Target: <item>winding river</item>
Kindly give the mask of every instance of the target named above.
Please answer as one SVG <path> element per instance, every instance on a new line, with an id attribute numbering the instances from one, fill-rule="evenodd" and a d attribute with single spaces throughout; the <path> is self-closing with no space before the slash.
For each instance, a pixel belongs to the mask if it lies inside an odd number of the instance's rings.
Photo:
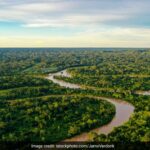
<path id="1" fill-rule="evenodd" d="M 134 110 L 134 106 L 122 100 L 115 99 L 111 98 L 101 97 L 92 96 L 92 97 L 100 100 L 101 99 L 105 100 L 115 105 L 116 111 L 116 113 L 112 121 L 107 124 L 95 129 L 91 130 L 90 132 L 92 131 L 97 133 L 99 134 L 101 133 L 106 134 L 110 133 L 113 129 L 115 127 L 117 127 L 123 124 L 128 121 L 130 117 L 133 114 Z M 81 88 L 80 85 L 69 83 L 54 78 L 54 76 L 58 76 L 59 75 L 67 77 L 71 77 L 72 76 L 68 73 L 66 69 L 61 71 L 60 72 L 48 74 L 50 75 L 46 78 L 64 87 L 73 89 L 77 89 Z M 65 142 L 72 141 L 70 142 L 83 141 L 89 141 L 89 132 L 85 132 L 81 134 L 73 137 L 69 139 L 64 140 Z"/>

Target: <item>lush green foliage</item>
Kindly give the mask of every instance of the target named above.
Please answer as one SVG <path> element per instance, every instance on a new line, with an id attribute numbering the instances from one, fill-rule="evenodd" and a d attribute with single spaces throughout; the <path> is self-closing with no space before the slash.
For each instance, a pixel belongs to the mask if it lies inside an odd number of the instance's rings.
<path id="1" fill-rule="evenodd" d="M 0 88 L 1 90 L 4 89 L 16 88 L 20 87 L 39 86 L 43 86 L 50 85 L 50 81 L 44 79 L 37 77 L 39 78 L 35 77 L 22 75 L 15 75 L 17 76 L 13 75 L 15 76 L 4 76 L 0 77 Z"/>
<path id="2" fill-rule="evenodd" d="M 99 135 L 96 136 L 94 140 L 97 141 L 102 141 L 107 142 L 111 141 L 120 142 L 124 141 L 125 142 L 136 142 L 140 141 L 145 142 L 149 142 L 150 140 L 150 128 L 149 130 L 150 122 L 150 112 L 146 111 L 138 111 L 129 121 L 129 122 L 122 126 L 117 128 L 107 136 L 103 134 Z"/>
<path id="3" fill-rule="evenodd" d="M 93 57 L 96 58 L 99 63 L 100 59 L 98 59 L 99 56 L 91 51 L 85 51 L 87 50 L 80 51 L 80 49 L 74 50 L 62 49 L 64 50 L 58 49 L 51 50 L 47 49 L 20 49 L 14 48 L 16 49 L 0 49 L 0 76 L 3 75 L 8 75 L 24 73 L 27 74 L 44 74 L 50 72 L 55 72 L 71 66 L 73 66 L 92 65 L 95 61 L 96 60 L 92 59 Z"/>
<path id="4" fill-rule="evenodd" d="M 150 109 L 150 96 L 144 96 L 136 94 L 138 90 L 139 91 L 143 91 L 150 90 L 150 51 L 128 51 L 115 53 L 107 60 L 104 56 L 105 60 L 99 64 L 89 67 L 77 67 L 69 69 L 69 71 L 73 77 L 69 78 L 57 76 L 55 78 L 69 82 L 78 84 L 82 84 L 82 86 L 89 89 L 88 93 L 92 93 L 92 95 L 97 95 L 117 98 L 126 100 L 131 103 L 135 106 L 135 113 L 128 123 L 116 129 L 111 133 L 107 136 L 103 135 L 96 136 L 94 140 L 103 141 L 150 141 L 150 133 L 149 135 L 150 127 L 150 113 L 149 115 Z"/>
<path id="5" fill-rule="evenodd" d="M 57 49 L 53 50 L 45 49 L 25 49 L 21 50 L 17 49 L 0 49 L 0 129 L 0 140 L 20 140 L 51 141 L 55 142 L 85 131 L 100 125 L 105 124 L 111 120 L 114 114 L 114 106 L 104 101 L 100 101 L 87 97 L 93 95 L 111 97 L 122 99 L 132 103 L 135 107 L 135 112 L 128 122 L 117 128 L 107 136 L 103 135 L 96 135 L 94 140 L 101 141 L 150 141 L 150 113 L 150 96 L 142 96 L 135 93 L 138 91 L 150 90 L 150 50 L 99 51 L 99 50 L 83 50 L 78 49 L 74 50 Z M 55 72 L 69 67 L 73 67 L 68 71 L 72 74 L 73 78 L 68 78 L 57 76 L 56 78 L 67 81 L 68 82 L 80 84 L 85 88 L 73 90 L 61 87 L 43 78 L 47 74 L 50 72 Z M 105 115 L 100 111 L 100 107 L 104 108 Z"/>
<path id="6" fill-rule="evenodd" d="M 59 141 L 76 134 L 85 131 L 87 131 L 92 128 L 108 123 L 112 118 L 115 112 L 115 107 L 107 102 L 86 97 L 72 97 L 62 96 L 64 97 L 56 96 L 48 96 L 50 97 L 36 98 L 27 99 L 19 100 L 5 101 L 1 101 L 0 118 L 1 118 L 0 123 L 0 139 L 6 141 L 47 141 L 54 142 Z"/>

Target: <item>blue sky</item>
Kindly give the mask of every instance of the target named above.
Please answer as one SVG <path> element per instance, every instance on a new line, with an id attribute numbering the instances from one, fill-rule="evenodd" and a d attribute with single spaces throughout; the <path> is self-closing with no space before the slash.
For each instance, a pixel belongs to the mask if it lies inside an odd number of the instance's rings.
<path id="1" fill-rule="evenodd" d="M 3 47 L 89 47 L 150 47 L 150 0 L 12 0 L 0 0 L 0 46 Z"/>

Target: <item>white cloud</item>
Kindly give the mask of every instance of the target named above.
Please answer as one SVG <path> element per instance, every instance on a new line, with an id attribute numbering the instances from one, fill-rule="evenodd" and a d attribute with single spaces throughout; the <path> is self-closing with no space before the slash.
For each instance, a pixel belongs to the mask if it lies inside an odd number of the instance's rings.
<path id="1" fill-rule="evenodd" d="M 108 14 L 101 16 L 95 16 L 94 14 L 92 15 L 76 15 L 70 14 L 72 15 L 68 15 L 61 17 L 59 17 L 59 19 L 52 18 L 50 19 L 41 19 L 29 20 L 22 26 L 27 27 L 68 27 L 66 26 L 71 27 L 81 26 L 84 25 L 85 27 L 91 25 L 96 25 L 100 24 L 104 22 L 116 20 L 122 20 L 128 17 L 129 16 L 113 15 L 108 15 Z"/>
<path id="2" fill-rule="evenodd" d="M 51 2 L 32 2 L 20 4 L 12 3 L 11 5 L 8 3 L 6 3 L 2 8 L 1 3 L 0 5 L 1 9 L 0 10 L 0 19 L 3 20 L 10 20 L 24 22 L 32 20 L 39 18 L 49 18 L 53 17 L 53 15 L 59 13 L 64 10 L 72 7 L 71 6 L 71 5 L 67 3 L 63 3 L 63 5 L 59 2 L 49 1 Z M 52 15 L 53 12 L 54 14 Z"/>
<path id="3" fill-rule="evenodd" d="M 12 31 L 5 31 L 11 33 L 7 34 L 12 36 L 5 37 L 0 37 L 0 46 L 6 45 L 17 46 L 25 45 L 38 46 L 91 46 L 126 46 L 130 47 L 141 46 L 150 46 L 150 29 L 146 29 L 141 24 L 141 27 L 136 26 L 138 23 L 143 24 L 144 18 L 150 15 L 149 7 L 150 2 L 146 0 L 141 1 L 139 0 L 88 0 L 25 0 L 27 1 L 21 0 L 20 1 L 14 0 L 0 0 L 0 21 L 11 21 L 18 22 L 23 25 L 18 30 L 25 32 L 19 32 L 14 35 Z M 49 31 L 52 29 L 46 30 L 49 32 L 45 34 L 39 32 L 35 34 L 37 37 L 31 36 L 38 30 L 33 28 L 40 28 L 39 31 L 47 31 L 40 29 L 45 27 L 50 28 L 56 28 L 57 34 Z M 133 24 L 132 29 L 130 25 L 130 20 Z M 139 20 L 134 20 L 134 19 L 139 17 Z M 63 32 L 69 33 L 67 36 Z M 126 25 L 122 26 L 124 22 Z M 74 33 L 71 33 L 73 31 L 74 29 Z"/>
<path id="4" fill-rule="evenodd" d="M 115 1 L 117 2 L 109 1 L 103 1 L 95 0 L 91 2 L 92 1 L 86 0 L 75 0 L 77 1 L 69 0 L 45 0 L 41 1 L 43 0 L 32 1 L 34 0 L 23 2 L 25 1 L 6 1 L 8 0 L 4 1 L 0 4 L 0 20 L 6 20 L 17 21 L 22 23 L 24 27 L 52 27 L 56 26 L 57 27 L 66 26 L 71 25 L 69 26 L 88 24 L 97 24 L 106 23 L 107 25 L 107 22 L 116 21 L 131 18 L 136 15 L 144 9 L 141 8 L 146 8 L 144 4 L 139 3 L 139 0 L 134 6 L 132 2 L 128 1 L 126 3 L 123 1 Z M 140 5 L 141 4 L 141 7 L 135 7 Z M 2 3 L 6 4 L 2 6 Z"/>
<path id="5" fill-rule="evenodd" d="M 30 13 L 28 12 L 33 13 L 40 13 L 57 11 L 62 10 L 66 8 L 67 10 L 67 7 L 70 7 L 70 5 L 64 4 L 62 5 L 61 3 L 57 3 L 51 2 L 52 3 L 44 2 L 38 3 L 40 2 L 36 3 L 22 4 L 20 5 L 12 6 L 11 9 L 19 11 L 24 11 Z"/>

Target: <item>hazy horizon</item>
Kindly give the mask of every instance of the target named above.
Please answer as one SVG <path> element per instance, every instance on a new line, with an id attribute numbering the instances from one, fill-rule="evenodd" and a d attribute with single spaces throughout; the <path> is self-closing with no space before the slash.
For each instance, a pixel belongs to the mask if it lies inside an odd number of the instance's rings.
<path id="1" fill-rule="evenodd" d="M 89 49 L 94 50 L 92 49 L 101 50 L 150 50 L 150 47 L 0 47 L 0 51 L 2 49 L 78 49 L 89 50 L 87 49 L 91 50 Z"/>
<path id="2" fill-rule="evenodd" d="M 21 1 L 13 0 L 15 1 L 7 0 L 0 0 L 0 47 L 12 48 L 16 47 L 21 48 L 77 48 L 144 48 L 150 48 L 150 0 L 100 0 L 75 0 L 31 0 Z"/>

